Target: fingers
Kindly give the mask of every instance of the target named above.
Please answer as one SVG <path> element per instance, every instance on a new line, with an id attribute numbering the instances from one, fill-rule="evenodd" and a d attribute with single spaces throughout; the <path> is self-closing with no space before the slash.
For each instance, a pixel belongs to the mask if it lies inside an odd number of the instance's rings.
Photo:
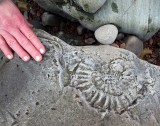
<path id="1" fill-rule="evenodd" d="M 17 29 L 13 29 L 12 27 L 12 31 L 10 28 L 9 32 L 10 30 L 10 35 L 11 33 L 13 37 L 14 36 L 17 41 L 21 46 L 21 47 L 27 51 L 34 59 L 38 62 L 42 60 L 42 56 L 38 50 L 37 52 L 37 50 L 29 40 Z"/>
<path id="2" fill-rule="evenodd" d="M 29 61 L 30 57 L 27 53 L 25 50 L 24 52 L 24 50 L 19 44 L 13 36 L 4 30 L 0 30 L 0 32 L 3 37 L 7 43 L 9 47 L 13 49 L 24 61 Z"/>
<path id="3" fill-rule="evenodd" d="M 27 25 L 31 28 L 33 28 L 33 25 L 29 23 L 26 19 L 24 19 Z"/>
<path id="4" fill-rule="evenodd" d="M 0 35 L 0 48 L 4 54 L 8 59 L 12 59 L 13 57 L 13 55 L 11 51 L 3 37 Z"/>
<path id="5" fill-rule="evenodd" d="M 45 49 L 45 48 L 37 37 L 27 25 L 22 25 L 24 26 L 20 27 L 21 32 L 25 35 L 30 42 L 34 45 L 41 54 L 44 54 L 46 50 Z"/>

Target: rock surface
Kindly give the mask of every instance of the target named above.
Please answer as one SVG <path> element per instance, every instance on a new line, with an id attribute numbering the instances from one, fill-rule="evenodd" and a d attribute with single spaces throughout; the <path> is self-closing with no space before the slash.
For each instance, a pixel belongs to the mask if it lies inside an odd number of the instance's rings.
<path id="1" fill-rule="evenodd" d="M 40 63 L 36 63 L 35 61 L 23 62 L 16 54 L 13 60 L 9 61 L 2 55 L 0 55 L 0 126 L 67 126 L 65 125 L 74 126 L 153 126 L 160 126 L 160 68 L 138 59 L 134 54 L 128 51 L 109 46 L 71 47 L 61 40 L 42 31 L 38 30 L 36 33 L 47 48 L 47 52 L 44 57 L 44 60 Z"/>
<path id="2" fill-rule="evenodd" d="M 132 34 L 138 36 L 140 39 L 145 40 L 149 39 L 152 36 L 160 29 L 160 18 L 159 14 L 160 10 L 160 1 L 156 0 L 127 0 L 106 0 L 106 2 L 94 13 L 88 13 L 87 10 L 84 10 L 72 2 L 62 0 L 36 0 L 34 1 L 38 2 L 40 6 L 51 12 L 60 14 L 61 15 L 71 19 L 71 20 L 76 19 L 84 26 L 88 28 L 88 29 L 95 30 L 99 27 L 106 24 L 113 24 L 117 26 L 119 31 L 123 33 Z M 93 8 L 97 6 L 97 2 L 99 3 L 100 2 L 105 0 L 98 0 L 100 1 L 93 2 L 94 3 L 89 5 L 93 6 L 89 8 Z M 91 3 L 93 0 L 79 0 L 81 1 L 87 2 Z M 74 0 L 78 2 L 78 0 Z"/>
<path id="3" fill-rule="evenodd" d="M 75 3 L 85 11 L 90 13 L 94 13 L 102 7 L 103 5 L 107 0 L 98 0 L 100 1 L 94 0 L 73 0 Z"/>
<path id="4" fill-rule="evenodd" d="M 99 43 L 100 42 L 102 44 L 107 44 L 105 45 L 112 44 L 114 42 L 117 37 L 118 33 L 118 30 L 116 26 L 109 24 L 107 25 L 105 25 L 98 28 L 95 32 L 95 37 Z"/>

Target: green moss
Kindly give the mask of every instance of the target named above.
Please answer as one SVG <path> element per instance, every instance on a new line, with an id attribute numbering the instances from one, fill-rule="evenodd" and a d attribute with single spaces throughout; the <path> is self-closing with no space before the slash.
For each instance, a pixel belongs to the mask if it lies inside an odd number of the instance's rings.
<path id="1" fill-rule="evenodd" d="M 86 19 L 90 21 L 94 21 L 94 15 L 92 14 L 87 13 L 81 9 L 76 7 L 75 9 L 76 11 L 76 17 L 78 17 L 78 19 L 82 21 L 82 20 Z"/>
<path id="2" fill-rule="evenodd" d="M 152 24 L 151 26 L 152 20 L 149 16 L 148 21 L 148 28 L 147 33 L 151 32 L 155 30 L 155 28 Z"/>
<path id="3" fill-rule="evenodd" d="M 149 16 L 148 23 L 149 24 L 153 23 L 152 22 L 152 20 Z"/>
<path id="4" fill-rule="evenodd" d="M 87 4 L 84 5 L 85 9 L 89 10 L 87 9 L 89 9 L 89 5 Z"/>
<path id="5" fill-rule="evenodd" d="M 112 11 L 115 13 L 118 13 L 118 7 L 116 3 L 114 2 L 112 2 L 111 7 L 112 7 Z"/>
<path id="6" fill-rule="evenodd" d="M 66 5 L 68 2 L 68 0 L 58 0 L 54 2 L 56 3 L 56 5 L 61 8 L 62 8 L 62 6 Z"/>
<path id="7" fill-rule="evenodd" d="M 81 16 L 78 18 L 82 21 L 84 18 L 85 17 Z"/>
<path id="8" fill-rule="evenodd" d="M 93 22 L 94 20 L 94 15 L 91 15 L 87 17 L 89 21 Z"/>
<path id="9" fill-rule="evenodd" d="M 148 29 L 150 29 L 147 31 L 152 32 L 154 31 L 158 28 L 154 27 L 156 26 L 152 24 L 151 26 L 150 24 Z"/>

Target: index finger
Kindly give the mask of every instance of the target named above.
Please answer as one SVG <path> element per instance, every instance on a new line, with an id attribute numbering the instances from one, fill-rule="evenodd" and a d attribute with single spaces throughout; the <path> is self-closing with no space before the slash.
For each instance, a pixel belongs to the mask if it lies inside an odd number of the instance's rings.
<path id="1" fill-rule="evenodd" d="M 45 49 L 45 48 L 38 38 L 28 26 L 29 25 L 24 24 L 26 25 L 21 26 L 20 29 L 20 30 L 28 39 L 35 47 L 35 49 L 36 47 L 38 51 L 39 50 L 41 54 L 44 54 L 46 50 Z"/>

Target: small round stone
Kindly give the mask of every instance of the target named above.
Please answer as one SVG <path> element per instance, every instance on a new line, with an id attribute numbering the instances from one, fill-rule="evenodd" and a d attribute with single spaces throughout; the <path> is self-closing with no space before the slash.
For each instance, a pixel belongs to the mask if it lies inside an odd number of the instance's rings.
<path id="1" fill-rule="evenodd" d="M 49 12 L 44 12 L 41 17 L 42 23 L 44 26 L 55 26 L 53 27 L 58 26 L 60 25 L 60 18 L 57 16 L 53 14 L 47 13 Z"/>
<path id="2" fill-rule="evenodd" d="M 126 37 L 124 41 L 126 44 L 126 49 L 132 52 L 138 56 L 140 56 L 141 52 L 142 54 L 143 48 L 143 41 L 142 41 L 138 38 L 135 36 L 129 36 L 127 37 Z"/>
<path id="3" fill-rule="evenodd" d="M 111 24 L 107 24 L 109 25 L 105 25 L 98 28 L 95 32 L 95 37 L 99 43 L 100 42 L 102 44 L 112 44 L 115 40 L 116 39 L 118 34 L 118 30 L 117 27 Z"/>
<path id="4" fill-rule="evenodd" d="M 117 36 L 116 40 L 120 40 L 124 39 L 125 35 L 123 33 L 119 33 Z"/>

